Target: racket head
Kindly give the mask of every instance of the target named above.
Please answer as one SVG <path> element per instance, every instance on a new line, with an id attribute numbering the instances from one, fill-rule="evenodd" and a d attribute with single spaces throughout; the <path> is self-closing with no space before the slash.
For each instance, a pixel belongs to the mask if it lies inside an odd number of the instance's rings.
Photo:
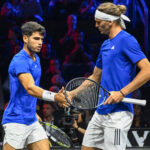
<path id="1" fill-rule="evenodd" d="M 98 93 L 100 93 L 101 90 L 103 94 L 102 95 L 104 96 L 108 95 L 109 92 L 107 91 L 98 83 L 93 80 L 83 77 L 77 77 L 79 78 L 75 78 L 69 81 L 65 88 L 65 97 L 70 105 L 71 105 L 76 108 L 85 110 L 88 109 L 94 109 L 100 106 L 101 104 L 102 103 L 98 104 L 99 99 L 101 95 Z M 74 91 L 77 89 L 78 90 L 77 94 L 70 99 L 68 95 L 69 92 Z M 81 90 L 78 89 L 82 86 Z"/>
<path id="2" fill-rule="evenodd" d="M 40 123 L 44 128 L 46 130 L 46 134 L 48 131 L 48 138 L 55 142 L 56 143 L 60 146 L 64 147 L 65 148 L 70 148 L 72 147 L 72 143 L 70 138 L 69 137 L 66 133 L 56 126 L 51 124 L 52 123 L 44 122 L 40 122 Z M 45 128 L 46 126 L 50 128 L 47 130 Z"/>

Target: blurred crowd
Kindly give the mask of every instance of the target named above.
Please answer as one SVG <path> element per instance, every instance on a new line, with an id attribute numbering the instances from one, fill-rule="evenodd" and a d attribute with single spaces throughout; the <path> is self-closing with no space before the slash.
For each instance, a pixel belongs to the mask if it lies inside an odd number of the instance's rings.
<path id="1" fill-rule="evenodd" d="M 99 50 L 102 43 L 107 37 L 101 36 L 95 27 L 94 20 L 94 14 L 97 7 L 101 2 L 104 2 L 104 0 L 57 0 L 2 0 L 0 3 L 0 68 L 0 90 L 1 98 L 6 106 L 9 100 L 9 89 L 8 72 L 8 68 L 10 61 L 14 55 L 22 49 L 23 43 L 22 43 L 20 26 L 27 21 L 36 21 L 43 25 L 47 30 L 41 52 L 39 54 L 41 62 L 42 72 L 41 81 L 40 86 L 46 89 L 56 92 L 60 90 L 62 86 L 65 86 L 68 81 L 76 77 L 82 77 L 80 76 L 88 77 L 92 73 Z M 45 103 L 39 99 L 37 107 L 37 111 L 44 121 L 47 121 L 53 124 L 55 124 L 66 129 L 62 122 L 66 111 L 63 109 L 58 107 L 57 104 L 51 103 Z M 150 123 L 147 115 L 150 111 L 148 109 L 150 105 L 149 103 L 144 110 L 139 106 L 134 106 L 135 112 L 135 116 L 134 121 L 132 127 L 150 127 Z M 77 112 L 77 118 L 73 117 L 73 121 L 71 127 L 75 129 L 77 126 L 77 124 L 84 129 L 85 129 L 94 111 L 85 111 L 83 112 Z M 138 97 L 150 100 L 150 82 L 145 85 L 137 92 L 135 92 Z M 81 143 L 82 139 L 82 134 L 81 134 L 75 130 L 76 134 L 78 138 L 78 142 Z M 72 139 L 76 142 L 76 137 Z M 143 48 L 143 44 L 139 42 Z"/>

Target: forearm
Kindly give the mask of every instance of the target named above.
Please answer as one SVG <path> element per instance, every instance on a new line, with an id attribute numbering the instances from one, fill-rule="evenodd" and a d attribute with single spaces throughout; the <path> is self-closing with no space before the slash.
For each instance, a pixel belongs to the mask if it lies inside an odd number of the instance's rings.
<path id="1" fill-rule="evenodd" d="M 99 83 L 100 83 L 101 78 L 101 74 L 100 76 L 95 76 L 93 73 L 92 75 L 87 78 L 95 81 Z"/>
<path id="2" fill-rule="evenodd" d="M 77 131 L 83 134 L 85 134 L 85 132 L 86 130 L 80 127 L 79 128 L 78 126 Z"/>
<path id="3" fill-rule="evenodd" d="M 26 89 L 28 94 L 35 97 L 42 99 L 42 94 L 43 96 L 44 89 L 41 88 L 35 85 L 30 85 L 30 86 L 26 88 L 28 89 Z"/>
<path id="4" fill-rule="evenodd" d="M 27 90 L 28 94 L 43 100 L 50 101 L 55 101 L 55 97 L 56 93 L 54 92 L 48 91 L 41 88 L 35 85 L 33 85 L 29 86 L 29 88 Z"/>
<path id="5" fill-rule="evenodd" d="M 93 82 L 90 82 L 87 80 L 83 82 L 79 87 L 72 91 L 71 92 L 72 97 L 73 96 L 77 94 L 79 92 L 80 92 L 88 87 L 93 85 Z M 95 81 L 99 83 L 100 82 L 102 70 L 96 67 L 95 67 L 92 75 L 87 78 Z"/>
<path id="6" fill-rule="evenodd" d="M 63 88 L 57 93 L 45 90 L 35 85 L 34 79 L 33 78 L 31 74 L 29 73 L 21 73 L 23 74 L 19 74 L 18 77 L 25 90 L 26 90 L 29 95 L 39 98 L 46 101 L 56 101 L 65 106 L 65 107 L 68 106 L 68 103 L 67 103 L 63 93 L 64 92 L 64 88 Z"/>
<path id="7" fill-rule="evenodd" d="M 121 91 L 125 94 L 123 95 L 127 95 L 139 88 L 143 85 L 148 81 L 150 80 L 150 69 L 144 69 L 146 70 L 141 70 L 134 79 L 133 81 L 128 84 L 128 85 L 121 89 Z"/>

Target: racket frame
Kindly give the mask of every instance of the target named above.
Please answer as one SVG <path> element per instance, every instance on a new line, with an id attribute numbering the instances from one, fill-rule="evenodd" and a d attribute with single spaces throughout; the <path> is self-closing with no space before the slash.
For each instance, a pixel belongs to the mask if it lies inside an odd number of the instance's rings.
<path id="1" fill-rule="evenodd" d="M 75 81 L 76 80 L 88 80 L 94 83 L 105 92 L 109 95 L 111 95 L 110 92 L 103 87 L 97 82 L 91 79 L 83 77 L 79 77 L 75 78 L 69 81 L 66 86 L 65 91 L 65 97 L 68 103 L 74 107 L 80 109 L 86 110 L 90 109 L 94 109 L 101 106 L 102 105 L 104 104 L 102 102 L 100 105 L 96 105 L 96 106 L 92 108 L 93 107 L 89 108 L 80 108 L 73 105 L 72 104 L 68 98 L 67 95 L 67 91 L 68 93 L 67 88 L 70 84 L 71 83 Z M 140 100 L 138 99 L 126 98 L 127 97 L 123 98 L 122 102 L 128 103 L 135 104 L 143 106 L 147 105 L 146 104 L 146 100 Z"/>

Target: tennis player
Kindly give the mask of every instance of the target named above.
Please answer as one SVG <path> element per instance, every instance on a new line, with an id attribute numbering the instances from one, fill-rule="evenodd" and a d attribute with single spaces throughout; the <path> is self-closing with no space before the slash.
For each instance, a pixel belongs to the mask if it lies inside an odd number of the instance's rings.
<path id="1" fill-rule="evenodd" d="M 64 97 L 63 93 L 63 89 L 56 93 L 45 90 L 39 87 L 41 72 L 40 59 L 36 53 L 40 52 L 45 32 L 45 28 L 39 24 L 35 22 L 27 22 L 21 26 L 22 31 L 24 46 L 22 50 L 17 54 L 13 58 L 9 66 L 9 71 L 8 69 L 9 74 L 10 84 L 10 98 L 9 103 L 5 111 L 3 116 L 2 123 L 4 127 L 5 133 L 3 150 L 13 150 L 22 149 L 27 146 L 28 150 L 49 150 L 49 146 L 47 136 L 44 130 L 37 120 L 36 113 L 36 103 L 38 98 L 48 101 L 56 101 L 62 106 L 67 107 L 68 105 Z"/>
<path id="2" fill-rule="evenodd" d="M 130 21 L 128 17 L 123 14 L 126 12 L 126 7 L 123 5 L 116 5 L 112 3 L 106 2 L 108 3 L 102 3 L 97 9 L 95 13 L 95 18 L 96 26 L 102 35 L 103 34 L 108 35 L 109 38 L 102 44 L 93 73 L 89 78 L 101 83 L 104 88 L 111 92 L 111 95 L 106 99 L 105 104 L 101 106 L 97 109 L 90 122 L 85 133 L 82 145 L 82 150 L 98 150 L 96 149 L 105 150 L 126 150 L 127 133 L 132 123 L 133 117 L 133 105 L 128 103 L 120 102 L 125 97 L 131 97 L 131 93 L 135 90 L 140 87 L 150 79 L 150 64 L 148 60 L 143 53 L 138 43 L 134 37 L 125 31 L 125 21 Z M 135 77 L 135 72 L 136 66 L 140 69 L 139 73 Z M 103 97 L 99 101 L 100 104 L 103 98 Z"/>

